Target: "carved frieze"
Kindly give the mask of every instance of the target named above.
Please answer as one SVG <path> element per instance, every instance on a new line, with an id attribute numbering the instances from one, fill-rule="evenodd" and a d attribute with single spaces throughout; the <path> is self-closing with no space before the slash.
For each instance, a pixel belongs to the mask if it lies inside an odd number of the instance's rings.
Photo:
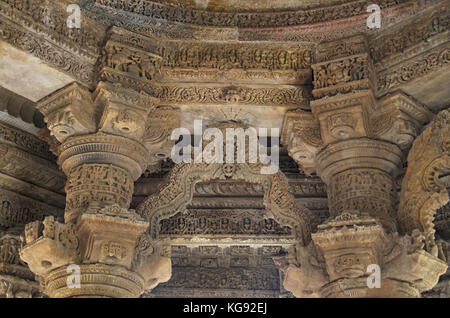
<path id="1" fill-rule="evenodd" d="M 70 49 L 95 63 L 96 56 L 102 43 L 101 39 L 103 32 L 102 27 L 97 25 L 88 18 L 84 19 L 81 29 L 73 28 L 68 28 L 66 23 L 68 16 L 66 9 L 66 4 L 50 2 L 43 0 L 21 0 L 17 1 L 3 0 L 0 3 L 0 13 L 6 16 L 20 25 L 22 25 L 34 31 L 48 34 L 50 41 L 62 47 L 70 48 Z"/>
<path id="2" fill-rule="evenodd" d="M 170 86 L 162 85 L 159 97 L 163 103 L 179 105 L 192 104 L 206 104 L 219 105 L 228 104 L 232 105 L 241 104 L 245 105 L 284 106 L 295 106 L 303 108 L 308 108 L 309 97 L 310 95 L 308 87 L 297 87 L 293 86 L 288 88 L 264 87 L 229 86 L 221 87 L 215 87 L 200 85 L 194 86 L 176 85 Z"/>
<path id="3" fill-rule="evenodd" d="M 396 58 L 399 53 L 403 53 L 408 49 L 417 45 L 424 41 L 430 42 L 429 40 L 433 37 L 439 34 L 444 33 L 449 30 L 450 24 L 450 16 L 449 7 L 444 4 L 427 13 L 423 14 L 416 19 L 410 21 L 409 23 L 400 25 L 392 28 L 390 30 L 379 35 L 369 41 L 369 51 L 375 65 L 379 64 L 382 65 L 384 60 L 388 60 L 392 57 Z"/>
<path id="4" fill-rule="evenodd" d="M 59 47 L 52 43 L 45 40 L 41 37 L 36 36 L 36 34 L 20 26 L 5 19 L 0 22 L 0 39 L 9 43 L 18 48 L 39 58 L 57 69 L 62 71 L 75 78 L 82 83 L 88 86 L 92 85 L 94 81 L 94 63 L 88 62 L 84 59 L 80 58 L 75 54 L 67 51 Z"/>
<path id="5" fill-rule="evenodd" d="M 45 295 L 40 291 L 38 283 L 27 279 L 23 279 L 18 277 L 0 274 L 0 297 L 5 298 L 41 298 Z"/>
<path id="6" fill-rule="evenodd" d="M 52 161 L 55 159 L 54 155 L 50 152 L 47 144 L 41 140 L 32 135 L 10 126 L 1 122 L 0 123 L 0 142 L 5 143 L 12 144 L 16 147 L 43 158 Z"/>
<path id="7" fill-rule="evenodd" d="M 363 54 L 367 52 L 367 40 L 365 36 L 359 35 L 334 41 L 330 41 L 321 43 L 317 48 L 316 53 L 316 63 L 320 63 L 347 58 L 351 56 L 355 56 Z"/>
<path id="8" fill-rule="evenodd" d="M 161 19 L 183 23 L 209 26 L 238 27 L 243 28 L 284 27 L 315 23 L 345 18 L 366 13 L 366 4 L 362 1 L 355 1 L 348 3 L 342 4 L 338 7 L 329 7 L 325 6 L 306 10 L 297 10 L 278 12 L 219 12 L 179 7 L 166 5 L 146 0 L 136 3 L 113 0 L 96 0 L 95 3 L 100 6 L 109 7 L 148 16 L 157 19 Z M 385 0 L 378 4 L 384 9 L 403 3 L 408 3 L 408 0 L 403 0 L 394 2 Z"/>
<path id="9" fill-rule="evenodd" d="M 22 259 L 21 261 L 19 253 L 23 243 L 23 241 L 20 235 L 21 226 L 16 227 L 12 227 L 5 231 L 0 232 L 0 297 L 5 298 L 36 298 L 43 297 L 43 293 L 39 289 L 39 283 L 35 281 L 34 274 L 29 269 L 27 264 Z"/>
<path id="10" fill-rule="evenodd" d="M 247 235 L 280 236 L 288 236 L 292 235 L 291 230 L 287 227 L 282 227 L 274 219 L 264 219 L 262 210 L 250 210 L 226 211 L 189 209 L 186 214 L 177 214 L 167 219 L 161 221 L 160 235 L 173 237 L 178 236 L 191 236 L 195 237 L 204 236 L 243 236 Z"/>
<path id="11" fill-rule="evenodd" d="M 378 94 L 382 94 L 395 89 L 402 85 L 443 68 L 447 67 L 450 60 L 449 48 L 449 44 L 445 43 L 431 50 L 389 68 L 378 72 L 377 77 Z"/>
<path id="12" fill-rule="evenodd" d="M 272 71 L 296 71 L 307 68 L 312 63 L 312 47 L 307 45 L 302 47 L 294 46 L 257 45 L 225 44 L 220 43 L 213 45 L 200 44 L 174 43 L 169 42 L 166 48 L 161 49 L 161 55 L 164 60 L 164 66 L 171 68 L 211 68 L 220 70 L 239 69 L 247 70 L 254 69 L 262 69 Z"/>
<path id="13" fill-rule="evenodd" d="M 173 271 L 171 280 L 164 284 L 159 285 L 162 287 L 183 288 L 189 288 L 216 289 L 255 290 L 261 289 L 266 290 L 280 290 L 279 271 L 275 268 L 262 268 L 258 269 L 238 268 L 203 268 L 200 272 L 197 267 L 175 267 Z"/>
<path id="14" fill-rule="evenodd" d="M 316 64 L 312 66 L 314 71 L 314 87 L 313 94 L 315 98 L 322 98 L 326 96 L 333 96 L 340 94 L 350 93 L 354 91 L 370 89 L 372 87 L 373 67 L 366 54 L 355 56 L 347 57 L 344 59 L 328 62 L 321 64 Z"/>
<path id="15" fill-rule="evenodd" d="M 172 253 L 173 275 L 169 281 L 156 287 L 149 296 L 155 296 L 164 295 L 170 292 L 174 295 L 181 296 L 185 293 L 199 295 L 205 290 L 214 295 L 248 295 L 252 297 L 262 294 L 266 297 L 279 295 L 281 291 L 280 280 L 280 274 L 272 258 L 285 252 L 282 246 L 278 245 L 261 246 L 257 248 L 246 245 L 231 245 L 227 246 L 209 245 L 202 245 L 195 247 L 180 245 L 172 245 Z M 240 281 L 236 280 L 236 275 L 241 277 Z M 181 275 L 186 271 L 188 275 Z"/>
<path id="16" fill-rule="evenodd" d="M 46 215 L 62 216 L 62 210 L 38 201 L 4 189 L 0 189 L 0 225 L 4 227 L 12 227 L 18 225 L 23 225 L 29 222 L 37 220 L 42 220 Z"/>
<path id="17" fill-rule="evenodd" d="M 56 192 L 62 192 L 65 182 L 65 177 L 58 169 L 57 165 L 53 161 L 49 161 L 7 144 L 0 143 L 0 151 L 2 155 L 0 159 L 0 172 L 5 173 L 16 178 Z"/>
<path id="18" fill-rule="evenodd" d="M 146 81 L 154 81 L 160 78 L 161 57 L 155 54 L 137 49 L 131 46 L 126 46 L 120 43 L 117 43 L 110 40 L 106 44 L 103 50 L 102 61 L 102 69 L 100 73 L 101 78 L 105 79 L 104 73 L 120 73 L 125 76 L 129 76 L 136 79 Z"/>

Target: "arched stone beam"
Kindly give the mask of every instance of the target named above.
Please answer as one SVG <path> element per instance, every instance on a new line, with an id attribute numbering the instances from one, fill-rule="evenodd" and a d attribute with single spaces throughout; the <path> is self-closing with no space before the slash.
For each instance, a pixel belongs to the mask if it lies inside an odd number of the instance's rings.
<path id="1" fill-rule="evenodd" d="M 426 237 L 427 251 L 437 253 L 437 248 L 434 242 L 434 216 L 437 210 L 446 204 L 449 200 L 449 195 L 445 184 L 449 182 L 450 164 L 450 110 L 442 110 L 415 141 L 411 150 L 408 156 L 408 167 L 405 176 L 403 180 L 398 213 L 398 221 L 400 230 L 406 233 L 410 233 L 415 229 L 421 230 Z"/>
<path id="2" fill-rule="evenodd" d="M 310 240 L 311 234 L 308 210 L 295 204 L 293 195 L 289 191 L 288 181 L 284 174 L 280 171 L 273 174 L 260 174 L 261 166 L 256 164 L 221 164 L 217 163 L 207 164 L 182 163 L 175 166 L 169 176 L 169 182 L 160 192 L 150 196 L 137 208 L 136 212 L 149 222 L 149 234 L 153 240 L 157 240 L 159 236 L 159 224 L 162 219 L 168 218 L 185 209 L 192 200 L 196 183 L 216 179 L 237 179 L 262 185 L 264 189 L 264 204 L 266 208 L 266 217 L 272 217 L 282 225 L 292 227 L 300 244 L 307 244 Z"/>

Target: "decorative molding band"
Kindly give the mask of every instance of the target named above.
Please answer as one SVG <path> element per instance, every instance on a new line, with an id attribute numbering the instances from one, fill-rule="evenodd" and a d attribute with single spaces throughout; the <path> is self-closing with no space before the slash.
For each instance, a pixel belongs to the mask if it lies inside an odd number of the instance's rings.
<path id="1" fill-rule="evenodd" d="M 264 106 L 268 105 L 275 106 L 295 106 L 308 109 L 310 96 L 309 90 L 305 87 L 295 87 L 295 86 L 279 88 L 267 87 L 250 87 L 236 86 L 214 87 L 191 86 L 185 87 L 177 85 L 171 86 L 162 86 L 159 97 L 162 103 L 167 103 L 171 105 L 202 104 L 228 104 L 257 105 Z"/>
<path id="2" fill-rule="evenodd" d="M 394 90 L 400 86 L 444 68 L 448 68 L 450 60 L 450 42 L 449 42 L 442 45 L 404 62 L 384 70 L 377 74 L 378 91 L 378 95 L 382 95 Z"/>
<path id="3" fill-rule="evenodd" d="M 95 5 L 117 9 L 158 19 L 188 24 L 221 27 L 260 28 L 267 28 L 288 27 L 342 19 L 366 14 L 368 1 L 350 1 L 340 5 L 304 10 L 298 10 L 275 12 L 217 12 L 202 10 L 184 8 L 166 5 L 145 0 L 137 2 L 132 1 L 112 0 L 95 0 Z M 404 0 L 391 1 L 389 0 L 378 1 L 381 8 L 385 9 L 406 4 L 417 6 L 416 1 Z"/>
<path id="4" fill-rule="evenodd" d="M 0 24 L 0 39 L 5 41 L 27 53 L 32 54 L 51 66 L 73 77 L 85 85 L 92 87 L 94 82 L 94 63 L 82 58 L 78 55 L 60 47 L 54 44 L 33 32 L 28 30 L 21 26 L 2 17 Z"/>
<path id="5" fill-rule="evenodd" d="M 22 195 L 4 189 L 0 189 L 0 225 L 6 227 L 21 225 L 23 225 L 29 222 L 39 220 L 43 220 L 45 216 L 52 215 L 56 217 L 63 215 L 63 210 L 38 201 L 34 200 Z"/>
<path id="6" fill-rule="evenodd" d="M 66 202 L 65 194 L 52 191 L 42 187 L 35 185 L 0 172 L 0 188 L 8 190 L 16 193 L 45 203 L 56 207 L 61 209 L 61 213 L 62 215 Z"/>
<path id="7" fill-rule="evenodd" d="M 66 11 L 66 3 L 59 1 L 35 0 L 31 1 L 27 0 L 0 0 L 0 14 L 29 30 L 33 32 L 47 35 L 47 39 L 52 43 L 59 47 L 63 48 L 90 61 L 91 63 L 95 63 L 100 52 L 105 30 L 98 24 L 87 17 L 83 16 L 83 23 L 81 29 L 73 28 L 68 28 L 66 22 L 68 15 Z"/>
<path id="8" fill-rule="evenodd" d="M 2 153 L 0 160 L 0 171 L 14 177 L 50 190 L 58 192 L 62 192 L 65 184 L 65 176 L 58 168 L 55 162 L 46 160 L 29 153 L 25 151 L 10 145 L 4 144 L 0 142 L 0 153 Z"/>
<path id="9" fill-rule="evenodd" d="M 268 236 L 285 237 L 293 237 L 290 227 L 283 227 L 273 219 L 264 219 L 264 210 L 259 210 L 247 209 L 235 211 L 234 210 L 200 209 L 189 209 L 187 214 L 179 213 L 167 219 L 162 220 L 160 232 L 161 237 L 169 236 L 170 238 L 181 237 L 190 237 L 194 238 L 203 237 L 218 238 L 222 236 L 229 237 L 229 236 L 238 237 L 257 235 L 258 239 L 252 238 L 252 240 L 257 240 L 260 238 Z"/>
<path id="10" fill-rule="evenodd" d="M 445 34 L 450 28 L 450 8 L 447 4 L 443 3 L 441 5 L 434 7 L 432 13 L 428 10 L 418 17 L 398 26 L 395 26 L 376 36 L 370 39 L 369 52 L 374 64 L 378 66 L 377 64 L 382 62 L 386 59 L 390 59 L 400 53 L 403 55 L 407 49 L 413 47 L 426 41 L 426 47 L 430 49 L 431 39 L 439 35 L 444 35 L 441 41 L 448 42 L 449 38 Z"/>
<path id="11" fill-rule="evenodd" d="M 53 162 L 55 159 L 54 155 L 49 151 L 49 146 L 45 142 L 30 134 L 22 131 L 0 122 L 0 143 L 11 144 L 30 153 L 34 154 L 40 157 Z"/>

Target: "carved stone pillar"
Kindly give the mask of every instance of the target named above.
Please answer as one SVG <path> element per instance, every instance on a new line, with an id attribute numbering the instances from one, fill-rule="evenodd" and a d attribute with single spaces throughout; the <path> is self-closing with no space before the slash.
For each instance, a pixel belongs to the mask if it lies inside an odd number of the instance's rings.
<path id="1" fill-rule="evenodd" d="M 423 236 L 418 230 L 405 237 L 398 237 L 396 215 L 397 191 L 394 185 L 394 179 L 414 139 L 424 124 L 432 118 L 432 114 L 424 107 L 401 92 L 376 100 L 374 93 L 374 74 L 365 39 L 359 36 L 348 39 L 321 44 L 318 48 L 316 64 L 312 66 L 314 73 L 314 99 L 311 103 L 312 114 L 298 110 L 286 114 L 283 136 L 290 154 L 306 172 L 317 172 L 327 186 L 329 202 L 330 218 L 312 234 L 313 243 L 310 252 L 296 258 L 301 267 L 294 266 L 292 273 L 301 272 L 305 275 L 320 277 L 313 291 L 301 284 L 296 285 L 294 294 L 305 295 L 305 291 L 310 294 L 326 297 L 418 297 L 422 291 L 430 289 L 447 267 L 442 260 L 422 249 Z M 381 267 L 381 288 L 369 288 L 367 281 L 371 264 Z M 306 266 L 311 270 L 302 269 L 301 263 L 311 264 L 310 257 L 315 259 L 316 267 Z M 295 286 L 294 282 L 285 281 L 287 285 Z M 289 279 L 296 280 L 297 273 Z M 327 278 L 323 279 L 324 272 Z"/>
<path id="2" fill-rule="evenodd" d="M 58 163 L 67 176 L 65 224 L 57 222 L 52 218 L 47 218 L 42 222 L 28 223 L 25 230 L 25 245 L 20 255 L 29 265 L 31 270 L 42 278 L 44 291 L 51 297 L 137 297 L 160 281 L 153 276 L 157 271 L 161 254 L 157 248 L 139 246 L 149 224 L 129 208 L 133 192 L 133 183 L 143 172 L 151 161 L 148 149 L 142 144 L 146 134 L 146 120 L 157 100 L 151 96 L 120 85 L 101 82 L 93 93 L 77 84 L 70 85 L 49 96 L 38 105 L 44 115 L 49 129 L 59 142 Z M 77 275 L 80 285 L 74 287 L 67 282 Z M 148 257 L 142 261 L 142 253 L 147 253 Z M 170 273 L 170 267 L 163 270 Z"/>

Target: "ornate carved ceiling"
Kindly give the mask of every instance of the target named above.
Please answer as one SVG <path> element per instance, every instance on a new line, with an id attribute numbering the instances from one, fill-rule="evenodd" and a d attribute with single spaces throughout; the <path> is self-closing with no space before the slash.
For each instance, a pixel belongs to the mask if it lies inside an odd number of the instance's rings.
<path id="1" fill-rule="evenodd" d="M 310 159 L 311 169 L 315 166 L 315 151 L 326 143 L 346 137 L 344 133 L 353 133 L 353 116 L 320 116 L 332 107 L 340 110 L 344 90 L 366 90 L 351 100 L 355 107 L 360 103 L 369 105 L 369 111 L 360 116 L 370 124 L 358 124 L 365 135 L 405 146 L 404 152 L 423 126 L 442 108 L 448 107 L 450 98 L 449 38 L 450 8 L 448 0 L 379 0 L 383 15 L 382 30 L 369 30 L 366 25 L 368 1 L 331 0 L 327 1 L 148 0 L 130 1 L 109 0 L 81 1 L 83 25 L 79 30 L 65 28 L 65 5 L 73 1 L 21 0 L 0 0 L 0 84 L 19 95 L 0 102 L 0 109 L 29 122 L 35 120 L 34 102 L 38 101 L 49 127 L 61 143 L 73 138 L 60 147 L 59 159 L 61 163 L 78 151 L 81 157 L 85 141 L 113 146 L 102 139 L 102 134 L 124 136 L 116 175 L 125 175 L 124 207 L 133 198 L 132 208 L 139 207 L 144 199 L 161 190 L 159 186 L 167 182 L 164 167 L 156 172 L 148 171 L 137 181 L 133 193 L 133 182 L 149 163 L 153 168 L 160 165 L 160 157 L 168 157 L 167 135 L 177 126 L 192 128 L 194 119 L 202 119 L 205 126 L 224 121 L 238 121 L 252 127 L 285 128 L 281 143 L 292 144 L 289 136 L 293 130 L 301 131 L 304 140 L 298 140 L 288 149 L 293 159 Z M 281 275 L 271 258 L 284 253 L 287 246 L 295 242 L 294 230 L 268 214 L 265 205 L 266 190 L 252 178 L 241 180 L 208 180 L 202 176 L 202 182 L 180 189 L 182 195 L 193 194 L 188 204 L 169 209 L 159 205 L 160 197 L 154 196 L 145 212 L 159 209 L 151 222 L 156 236 L 172 240 L 173 279 L 154 290 L 154 296 L 173 295 L 176 289 L 181 296 L 283 296 Z M 16 203 L 27 222 L 30 218 L 19 204 L 31 198 L 45 202 L 50 197 L 55 206 L 34 205 L 40 218 L 42 209 L 57 217 L 64 206 L 63 187 L 65 180 L 46 144 L 33 136 L 2 123 L 0 127 L 0 178 L 3 195 Z M 326 187 L 317 176 L 306 177 L 284 152 L 281 159 L 281 171 L 288 177 L 274 187 L 283 187 L 284 199 L 306 214 L 313 230 L 329 216 Z M 68 182 L 67 210 L 85 193 Z M 133 169 L 123 158 L 136 155 L 137 148 L 144 159 L 138 158 Z M 438 221 L 442 223 L 448 213 L 448 206 L 439 210 Z M 331 129 L 321 132 L 316 116 Z M 67 174 L 75 160 L 61 165 Z M 334 193 L 351 192 L 340 186 L 334 186 Z M 74 168 L 72 181 L 85 172 Z M 181 181 L 174 177 L 171 186 L 176 190 Z M 93 173 L 88 173 L 93 185 L 99 178 Z M 35 169 L 32 174 L 25 168 L 32 162 Z M 83 133 L 100 133 L 85 139 Z M 125 169 L 133 170 L 132 179 L 125 173 Z M 399 149 L 394 160 L 400 162 L 401 153 Z M 58 116 L 60 109 L 71 117 Z M 403 117 L 412 122 L 403 127 Z M 72 125 L 83 135 L 77 137 Z M 85 169 L 101 169 L 100 164 Z M 102 111 L 101 121 L 94 119 Z M 133 149 L 135 143 L 144 146 Z M 369 90 L 375 94 L 367 98 Z M 65 86 L 73 81 L 79 84 Z"/>
<path id="2" fill-rule="evenodd" d="M 193 117 L 208 114 L 204 119 L 246 120 L 246 125 L 281 128 L 283 114 L 292 107 L 308 108 L 311 78 L 310 66 L 316 58 L 315 45 L 321 41 L 344 37 L 357 33 L 366 33 L 369 51 L 377 74 L 378 96 L 404 87 L 407 92 L 436 111 L 444 107 L 449 96 L 440 89 L 434 94 L 427 94 L 430 88 L 446 86 L 448 76 L 448 8 L 443 1 L 380 1 L 383 12 L 383 22 L 381 31 L 368 30 L 365 24 L 367 1 L 324 1 L 276 2 L 282 12 L 273 8 L 275 2 L 267 2 L 261 7 L 251 5 L 255 12 L 242 12 L 244 4 L 233 1 L 209 2 L 208 10 L 195 9 L 191 6 L 203 3 L 191 1 L 164 2 L 99 0 L 95 1 L 81 1 L 83 24 L 80 30 L 66 28 L 64 19 L 66 15 L 64 2 L 56 4 L 43 1 L 0 1 L 0 13 L 4 18 L 0 26 L 1 39 L 37 58 L 69 76 L 58 73 L 43 78 L 37 71 L 27 78 L 32 89 L 25 93 L 19 84 L 22 73 L 12 69 L 23 62 L 11 61 L 12 67 L 4 68 L 4 86 L 33 100 L 37 100 L 68 81 L 75 80 L 93 88 L 97 80 L 96 67 L 106 59 L 105 50 L 111 53 L 126 46 L 150 52 L 161 59 L 161 72 L 156 80 L 160 85 L 156 87 L 144 87 L 161 100 L 161 104 L 182 107 L 182 124 L 191 127 Z M 428 76 L 427 86 L 418 83 L 423 76 Z M 439 77 L 434 81 L 437 69 Z M 250 107 L 268 105 L 273 107 Z"/>
<path id="3" fill-rule="evenodd" d="M 344 3 L 355 2 L 355 0 L 267 0 L 263 1 L 257 0 L 249 0 L 245 1 L 233 0 L 156 0 L 153 2 L 185 8 L 211 11 L 228 12 L 259 12 L 270 11 L 268 12 L 294 10 L 330 6 Z"/>

